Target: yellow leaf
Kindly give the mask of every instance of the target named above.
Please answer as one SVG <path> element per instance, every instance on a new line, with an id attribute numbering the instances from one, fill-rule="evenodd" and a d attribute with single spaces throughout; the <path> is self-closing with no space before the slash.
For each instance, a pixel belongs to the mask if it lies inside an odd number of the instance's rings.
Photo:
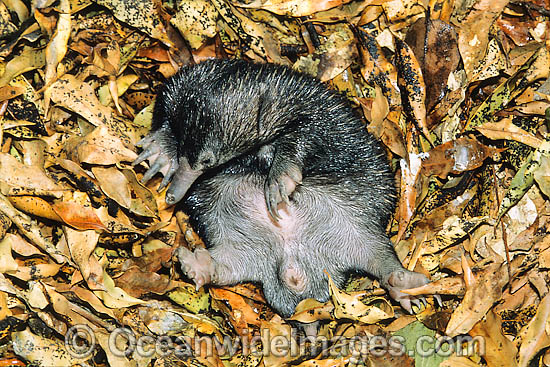
<path id="1" fill-rule="evenodd" d="M 118 308 L 128 307 L 140 304 L 145 304 L 146 302 L 128 295 L 122 288 L 116 287 L 114 281 L 104 270 L 103 275 L 103 284 L 105 288 L 105 291 L 94 291 L 94 292 L 98 298 L 102 299 L 104 303 L 107 307 L 115 309 Z"/>

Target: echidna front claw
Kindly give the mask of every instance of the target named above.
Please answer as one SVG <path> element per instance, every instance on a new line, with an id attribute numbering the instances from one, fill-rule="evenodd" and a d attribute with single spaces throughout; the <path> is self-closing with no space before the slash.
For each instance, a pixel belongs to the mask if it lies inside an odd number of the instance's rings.
<path id="1" fill-rule="evenodd" d="M 133 163 L 134 167 L 148 159 L 150 166 L 145 173 L 141 181 L 142 183 L 146 183 L 155 175 L 160 172 L 165 176 L 158 188 L 159 191 L 166 187 L 171 181 L 179 166 L 175 148 L 170 144 L 171 136 L 169 129 L 165 128 L 160 128 L 140 140 L 137 145 L 143 147 L 143 151 Z"/>
<path id="2" fill-rule="evenodd" d="M 171 182 L 174 175 L 178 169 L 179 167 L 179 163 L 178 165 L 177 159 L 173 158 L 171 159 L 170 160 L 169 167 L 168 171 L 164 174 L 164 177 L 161 183 L 158 188 L 158 191 L 162 191 Z"/>

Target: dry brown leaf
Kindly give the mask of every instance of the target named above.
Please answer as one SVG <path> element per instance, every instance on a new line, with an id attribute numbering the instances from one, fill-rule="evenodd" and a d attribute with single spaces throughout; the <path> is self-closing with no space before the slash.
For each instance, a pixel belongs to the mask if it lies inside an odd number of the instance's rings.
<path id="1" fill-rule="evenodd" d="M 6 85 L 7 86 L 0 87 L 0 102 L 3 102 L 7 100 L 12 99 L 17 97 L 25 92 L 24 88 L 20 86 L 16 86 Z"/>
<path id="2" fill-rule="evenodd" d="M 532 359 L 542 350 L 550 345 L 550 328 L 549 324 L 550 314 L 550 294 L 546 294 L 540 303 L 536 314 L 526 327 L 520 334 L 522 342 L 519 348 L 519 361 L 518 365 L 521 367 L 527 367 Z"/>
<path id="3" fill-rule="evenodd" d="M 167 223 L 162 222 L 143 230 L 136 227 L 122 211 L 118 211 L 115 218 L 110 215 L 107 207 L 101 207 L 95 210 L 94 208 L 96 214 L 99 219 L 108 229 L 110 233 L 118 234 L 119 233 L 135 233 L 139 234 L 143 236 L 150 233 L 149 230 L 154 231 L 161 228 L 168 230 Z"/>
<path id="4" fill-rule="evenodd" d="M 123 162 L 132 162 L 137 158 L 137 154 L 131 150 L 128 149 L 118 137 L 111 135 L 106 127 L 102 126 L 95 129 L 84 137 L 74 136 L 67 141 L 64 149 L 71 160 L 83 163 L 102 165 L 111 165 Z"/>
<path id="5" fill-rule="evenodd" d="M 88 303 L 92 307 L 98 312 L 105 314 L 113 318 L 116 318 L 112 310 L 104 306 L 94 293 L 87 289 L 79 286 L 74 286 L 69 289 L 81 300 Z"/>
<path id="6" fill-rule="evenodd" d="M 84 117 L 87 121 L 96 126 L 111 126 L 113 117 L 111 109 L 101 104 L 97 98 L 93 89 L 88 83 L 79 81 L 74 75 L 66 74 L 48 87 L 52 101 Z"/>
<path id="7" fill-rule="evenodd" d="M 57 249 L 53 244 L 49 238 L 45 237 L 36 223 L 27 215 L 15 209 L 5 196 L 0 194 L 0 212 L 1 212 L 12 220 L 22 234 L 43 250 L 47 252 L 57 263 L 65 263 L 67 260 L 67 256 Z"/>
<path id="8" fill-rule="evenodd" d="M 7 233 L 2 241 L 10 241 L 11 248 L 14 252 L 19 254 L 25 257 L 29 257 L 43 254 L 40 250 L 26 241 L 20 236 L 12 233 Z"/>
<path id="9" fill-rule="evenodd" d="M 46 63 L 45 74 L 45 84 L 48 85 L 52 84 L 57 79 L 58 73 L 58 65 L 63 59 L 67 52 L 67 45 L 71 31 L 71 10 L 69 0 L 60 0 L 59 5 L 59 13 L 55 31 L 46 47 L 45 52 Z M 48 110 L 51 90 L 46 88 L 44 98 L 45 109 Z"/>
<path id="10" fill-rule="evenodd" d="M 158 207 L 153 194 L 138 181 L 134 171 L 127 169 L 122 170 L 122 171 L 133 193 L 131 200 L 131 205 L 129 209 L 134 213 L 146 217 L 156 217 L 159 213 Z"/>
<path id="11" fill-rule="evenodd" d="M 221 338 L 220 325 L 214 320 L 207 317 L 208 316 L 198 314 L 198 315 L 188 313 L 180 312 L 176 313 L 181 316 L 185 321 L 193 325 L 193 326 L 198 332 L 209 335 L 214 335 L 220 338 L 221 341 L 224 338 Z"/>
<path id="12" fill-rule="evenodd" d="M 398 30 L 413 23 L 417 18 L 423 15 L 423 7 L 417 0 L 385 0 L 379 2 L 383 9 L 386 16 L 391 24 L 392 30 Z"/>
<path id="13" fill-rule="evenodd" d="M 248 325 L 254 325 L 259 326 L 261 322 L 259 313 L 245 301 L 243 297 L 233 292 L 219 288 L 213 288 L 209 291 L 214 299 L 226 301 L 233 310 L 238 310 L 238 312 L 234 313 L 234 319 L 230 320 L 235 327 L 242 331 L 248 327 Z M 239 334 L 243 334 L 240 331 Z"/>
<path id="14" fill-rule="evenodd" d="M 490 219 L 486 217 L 477 217 L 468 219 L 464 219 L 455 215 L 448 218 L 442 223 L 441 228 L 430 240 L 423 244 L 422 253 L 425 254 L 434 254 L 460 241 L 479 226 Z"/>
<path id="15" fill-rule="evenodd" d="M 395 154 L 400 157 L 406 157 L 407 153 L 402 132 L 395 120 L 399 118 L 401 111 L 390 111 L 388 116 L 384 119 L 380 125 L 370 124 L 368 126 L 368 131 L 379 139 Z"/>
<path id="16" fill-rule="evenodd" d="M 477 2 L 464 20 L 460 25 L 458 40 L 458 44 L 464 65 L 464 68 L 469 79 L 472 80 L 475 69 L 486 54 L 489 38 L 490 30 L 494 22 L 499 16 L 510 0 L 482 0 Z"/>
<path id="17" fill-rule="evenodd" d="M 17 269 L 11 274 L 20 280 L 27 281 L 39 279 L 43 279 L 55 276 L 59 271 L 62 265 L 50 263 L 45 263 L 31 260 L 27 260 L 23 262 L 19 262 Z"/>
<path id="18" fill-rule="evenodd" d="M 129 187 L 129 184 L 124 174 L 115 167 L 92 167 L 92 171 L 100 186 L 103 192 L 123 207 L 129 209 L 132 203 L 132 199 Z"/>
<path id="19" fill-rule="evenodd" d="M 216 9 L 211 3 L 205 0 L 180 0 L 178 3 L 178 9 L 175 15 L 171 20 L 171 24 L 177 28 L 193 49 L 199 49 L 207 39 L 214 37 L 217 33 L 216 21 L 218 16 Z"/>
<path id="20" fill-rule="evenodd" d="M 460 356 L 451 356 L 451 357 L 444 361 L 440 364 L 440 367 L 478 367 L 479 363 L 470 359 L 466 357 Z"/>
<path id="21" fill-rule="evenodd" d="M 317 48 L 313 54 L 301 58 L 292 66 L 297 70 L 306 72 L 315 76 L 322 81 L 327 81 L 333 79 L 349 67 L 357 54 L 353 33 L 347 25 L 342 24 L 330 25 L 326 42 Z"/>
<path id="22" fill-rule="evenodd" d="M 383 94 L 381 89 L 379 86 L 375 86 L 375 92 L 376 94 L 372 102 L 372 105 L 370 111 L 370 117 L 369 121 L 371 124 L 378 125 L 382 124 L 389 112 L 389 106 L 388 101 Z"/>
<path id="23" fill-rule="evenodd" d="M 275 317 L 275 321 L 271 319 L 269 323 L 265 321 L 261 323 L 261 330 L 266 330 L 267 332 L 262 332 L 262 345 L 271 352 L 264 355 L 264 363 L 268 366 L 284 366 L 297 357 L 290 352 L 293 350 L 297 350 L 298 347 L 296 339 L 292 335 L 292 329 L 290 325 L 280 322 L 281 321 L 279 317 Z"/>
<path id="24" fill-rule="evenodd" d="M 71 254 L 71 256 L 91 290 L 103 290 L 102 284 L 103 268 L 99 262 L 95 257 L 93 253 L 96 247 L 100 234 L 93 230 L 81 231 L 75 230 L 64 225 L 63 230 L 66 242 Z"/>
<path id="25" fill-rule="evenodd" d="M 466 285 L 466 292 L 462 301 L 453 313 L 445 331 L 447 335 L 452 337 L 469 332 L 477 322 L 481 320 L 495 303 L 502 297 L 502 292 L 504 287 L 509 281 L 508 277 L 507 266 L 503 263 L 499 264 L 495 263 L 488 266 L 474 276 L 464 257 L 463 260 L 464 277 Z"/>
<path id="26" fill-rule="evenodd" d="M 479 321 L 470 331 L 468 334 L 474 338 L 479 337 L 483 338 L 484 347 L 485 351 L 483 357 L 487 363 L 488 367 L 506 366 L 513 367 L 517 366 L 516 356 L 517 354 L 517 350 L 513 343 L 502 333 L 502 319 L 492 311 L 489 311 L 484 319 Z"/>
<path id="27" fill-rule="evenodd" d="M 110 308 L 115 309 L 133 306 L 143 304 L 147 302 L 128 295 L 122 288 L 116 287 L 114 282 L 112 278 L 104 271 L 102 275 L 103 284 L 105 291 L 94 291 L 95 295 L 102 300 L 105 306 Z"/>
<path id="28" fill-rule="evenodd" d="M 550 107 L 550 103 L 546 101 L 532 101 L 534 102 L 530 102 L 516 106 L 513 109 L 525 114 L 532 115 L 544 115 L 546 110 Z"/>
<path id="29" fill-rule="evenodd" d="M 45 58 L 45 51 L 42 49 L 34 49 L 30 47 L 26 47 L 20 55 L 10 60 L 5 66 L 4 72 L 0 78 L 0 86 L 5 86 L 16 77 L 28 71 L 40 68 L 44 66 L 46 61 Z"/>
<path id="30" fill-rule="evenodd" d="M 108 361 L 111 366 L 130 367 L 135 367 L 136 362 L 125 355 L 117 352 L 126 350 L 127 345 L 117 345 L 118 349 L 112 347 L 112 334 L 107 332 L 107 330 L 103 330 L 99 329 L 95 333 L 98 343 L 105 352 Z M 124 338 L 116 338 L 120 340 L 115 341 L 122 344 Z M 154 355 L 150 357 L 152 358 Z"/>
<path id="31" fill-rule="evenodd" d="M 457 36 L 454 27 L 438 19 L 420 18 L 411 27 L 406 37 L 406 42 L 411 46 L 421 67 L 426 85 L 426 105 L 427 111 L 430 111 L 439 101 L 443 96 L 443 92 L 447 85 L 450 73 L 456 70 L 460 62 L 460 54 L 458 48 Z"/>
<path id="32" fill-rule="evenodd" d="M 12 242 L 10 237 L 6 237 L 0 241 L 0 273 L 11 273 L 17 270 L 18 266 L 12 255 Z"/>
<path id="33" fill-rule="evenodd" d="M 150 308 L 146 308 L 147 312 L 143 312 L 142 316 L 145 326 L 154 333 L 158 335 L 177 335 L 183 332 L 189 332 L 190 326 L 180 314 L 169 309 L 149 307 Z"/>
<path id="34" fill-rule="evenodd" d="M 0 319 L 4 320 L 9 317 L 13 315 L 8 305 L 8 297 L 7 293 L 0 291 Z"/>
<path id="35" fill-rule="evenodd" d="M 148 271 L 141 269 L 136 266 L 125 269 L 123 274 L 115 279 L 116 285 L 127 292 L 131 296 L 138 298 L 143 297 L 146 293 L 164 294 L 172 289 L 176 286 L 168 277 L 157 273 L 153 271 Z"/>
<path id="36" fill-rule="evenodd" d="M 330 302 L 322 303 L 314 299 L 305 299 L 300 302 L 296 307 L 295 313 L 289 319 L 297 321 L 304 323 L 310 323 L 315 322 L 321 320 L 332 320 L 335 318 L 333 317 L 334 305 Z"/>
<path id="37" fill-rule="evenodd" d="M 253 60 L 263 61 L 265 57 L 269 61 L 282 64 L 288 64 L 287 60 L 281 57 L 279 49 L 272 33 L 264 24 L 258 22 L 254 22 L 246 13 L 245 9 L 239 9 L 230 4 L 220 0 L 211 0 L 214 5 L 225 22 L 218 25 L 223 27 L 227 24 L 227 31 L 232 33 L 234 32 L 238 34 L 250 49 L 246 51 L 246 55 Z"/>
<path id="38" fill-rule="evenodd" d="M 246 3 L 238 3 L 239 7 L 247 8 L 262 9 L 281 15 L 286 15 L 294 17 L 299 17 L 311 15 L 315 13 L 343 5 L 351 1 L 352 0 L 307 0 L 305 1 L 301 0 L 256 0 Z"/>
<path id="39" fill-rule="evenodd" d="M 52 180 L 41 167 L 35 166 L 28 166 L 19 162 L 16 158 L 6 153 L 0 153 L 0 187 L 4 195 L 43 195 L 47 196 L 60 197 L 62 193 L 68 189 Z"/>
<path id="40" fill-rule="evenodd" d="M 536 58 L 534 62 L 529 67 L 525 74 L 525 81 L 529 83 L 541 79 L 547 79 L 550 74 L 550 52 L 544 47 L 540 47 L 537 52 Z"/>
<path id="41" fill-rule="evenodd" d="M 381 88 L 388 100 L 389 104 L 393 108 L 401 104 L 401 96 L 398 84 L 397 69 L 384 55 L 383 51 L 376 39 L 367 33 L 363 32 L 359 32 L 356 36 L 358 37 L 359 52 L 363 60 L 364 64 L 361 68 L 361 73 L 365 81 L 369 83 L 374 83 Z"/>
<path id="42" fill-rule="evenodd" d="M 119 45 L 116 41 L 112 40 L 107 43 L 100 43 L 93 48 L 92 63 L 88 70 L 94 75 L 101 77 L 109 77 L 109 85 L 122 70 L 120 64 L 121 60 L 121 53 Z M 116 93 L 115 97 L 119 97 Z"/>
<path id="43" fill-rule="evenodd" d="M 541 145 L 543 141 L 532 134 L 520 128 L 512 123 L 512 118 L 508 117 L 501 120 L 495 123 L 489 122 L 475 128 L 485 136 L 493 140 L 499 140 L 501 139 L 517 141 L 537 149 Z"/>
<path id="44" fill-rule="evenodd" d="M 115 17 L 148 34 L 152 37 L 162 42 L 168 46 L 173 47 L 174 45 L 168 36 L 165 28 L 158 13 L 156 5 L 153 1 L 147 0 L 137 2 L 130 0 L 117 1 L 107 0 L 93 0 L 97 3 L 110 9 L 113 13 Z"/>

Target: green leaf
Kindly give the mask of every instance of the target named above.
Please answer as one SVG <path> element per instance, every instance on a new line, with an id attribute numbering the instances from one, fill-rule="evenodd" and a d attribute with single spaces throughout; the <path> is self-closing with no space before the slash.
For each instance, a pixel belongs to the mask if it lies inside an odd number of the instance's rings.
<path id="1" fill-rule="evenodd" d="M 415 367 L 437 367 L 452 354 L 449 346 L 436 338 L 436 332 L 428 328 L 418 321 L 415 321 L 394 333 L 393 337 L 398 337 L 402 340 L 407 354 L 415 360 Z M 448 337 L 444 339 L 451 341 Z"/>
<path id="2" fill-rule="evenodd" d="M 205 293 L 203 289 L 197 291 L 192 287 L 194 286 L 184 287 L 186 288 L 181 287 L 176 289 L 168 293 L 168 296 L 171 300 L 180 305 L 190 312 L 195 314 L 206 311 L 210 308 L 210 298 L 209 293 Z"/>
<path id="3" fill-rule="evenodd" d="M 494 91 L 471 115 L 465 126 L 464 131 L 470 131 L 484 123 L 492 121 L 495 113 L 500 110 L 504 109 L 511 100 L 520 93 L 528 86 L 527 73 L 528 69 L 538 57 L 541 52 L 536 52 L 525 64 L 520 67 L 516 73 L 503 83 L 497 87 Z"/>
<path id="4" fill-rule="evenodd" d="M 535 175 L 537 171 L 540 171 L 543 157 L 548 157 L 550 153 L 550 141 L 546 141 L 540 145 L 540 147 L 530 154 L 526 161 L 518 171 L 512 180 L 510 186 L 503 199 L 500 205 L 498 219 L 500 219 L 508 210 L 519 202 L 523 196 L 531 187 L 535 181 Z M 542 179 L 541 174 L 538 173 L 540 181 Z"/>

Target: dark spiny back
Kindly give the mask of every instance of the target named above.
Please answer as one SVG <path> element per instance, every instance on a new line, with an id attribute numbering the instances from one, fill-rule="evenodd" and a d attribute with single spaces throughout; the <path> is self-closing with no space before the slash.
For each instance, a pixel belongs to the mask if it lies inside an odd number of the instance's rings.
<path id="1" fill-rule="evenodd" d="M 255 64 L 240 60 L 209 60 L 198 65 L 183 68 L 168 82 L 160 93 L 158 100 L 163 111 L 157 114 L 168 121 L 177 140 L 187 148 L 216 144 L 226 158 L 232 158 L 259 144 L 264 144 L 282 134 L 292 131 L 305 124 L 315 124 L 323 115 L 342 108 L 346 104 L 337 93 L 329 90 L 317 80 L 304 74 L 295 72 L 286 67 L 269 64 Z"/>

